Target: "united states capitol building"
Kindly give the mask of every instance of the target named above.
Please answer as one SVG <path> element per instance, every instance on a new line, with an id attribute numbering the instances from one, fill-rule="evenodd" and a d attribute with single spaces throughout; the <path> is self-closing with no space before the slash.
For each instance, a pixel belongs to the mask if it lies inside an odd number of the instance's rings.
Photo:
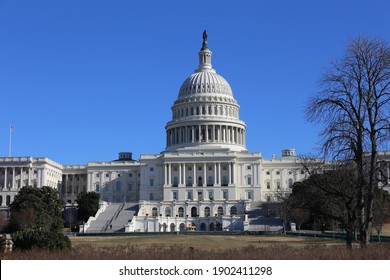
<path id="1" fill-rule="evenodd" d="M 133 160 L 131 152 L 120 152 L 117 160 L 106 162 L 90 162 L 85 165 L 64 165 L 47 158 L 17 157 L 0 157 L 0 200 L 2 210 L 6 209 L 22 186 L 50 186 L 58 189 L 64 202 L 74 202 L 78 193 L 95 191 L 100 194 L 101 206 L 96 216 L 91 218 L 82 228 L 82 232 L 139 231 L 143 232 L 182 231 L 247 230 L 251 228 L 251 220 L 247 213 L 263 202 L 271 200 L 276 192 L 289 192 L 294 182 L 304 179 L 307 175 L 300 164 L 295 149 L 283 149 L 280 155 L 267 159 L 263 158 L 261 153 L 248 151 L 246 145 L 247 125 L 240 118 L 240 107 L 228 82 L 216 72 L 211 63 L 212 53 L 208 47 L 207 34 L 204 33 L 202 47 L 198 54 L 199 64 L 195 72 L 184 81 L 172 106 L 172 119 L 166 123 L 166 148 L 161 154 L 143 155 L 137 160 Z"/>

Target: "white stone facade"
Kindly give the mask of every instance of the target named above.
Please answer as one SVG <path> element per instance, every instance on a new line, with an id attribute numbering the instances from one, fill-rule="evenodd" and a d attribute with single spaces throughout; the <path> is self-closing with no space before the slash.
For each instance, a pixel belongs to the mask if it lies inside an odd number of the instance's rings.
<path id="1" fill-rule="evenodd" d="M 47 186 L 57 189 L 61 182 L 63 166 L 62 165 L 47 158 L 17 157 L 4 157 L 0 159 L 0 204 L 2 208 L 8 208 L 9 204 L 13 201 L 14 197 L 18 192 L 21 187 L 30 186 L 38 187 Z"/>

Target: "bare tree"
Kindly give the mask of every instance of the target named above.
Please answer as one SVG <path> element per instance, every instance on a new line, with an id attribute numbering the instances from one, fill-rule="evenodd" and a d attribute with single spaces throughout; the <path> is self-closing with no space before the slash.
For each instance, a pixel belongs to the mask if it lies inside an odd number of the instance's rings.
<path id="1" fill-rule="evenodd" d="M 321 90 L 319 94 L 310 99 L 307 108 L 307 120 L 323 124 L 322 137 L 322 147 L 325 157 L 334 160 L 343 161 L 347 164 L 353 164 L 358 174 L 358 181 L 356 185 L 357 215 L 359 223 L 360 241 L 362 246 L 368 244 L 372 226 L 374 189 L 378 183 L 377 175 L 380 168 L 378 162 L 378 151 L 388 143 L 390 135 L 390 47 L 388 43 L 377 39 L 371 39 L 364 37 L 360 37 L 351 42 L 344 56 L 340 61 L 333 63 L 329 70 L 323 74 L 320 84 Z"/>
<path id="2" fill-rule="evenodd" d="M 310 210 L 303 208 L 293 208 L 291 211 L 291 216 L 292 220 L 296 223 L 296 225 L 300 236 L 300 232 L 302 224 L 308 221 L 310 217 L 311 213 Z"/>

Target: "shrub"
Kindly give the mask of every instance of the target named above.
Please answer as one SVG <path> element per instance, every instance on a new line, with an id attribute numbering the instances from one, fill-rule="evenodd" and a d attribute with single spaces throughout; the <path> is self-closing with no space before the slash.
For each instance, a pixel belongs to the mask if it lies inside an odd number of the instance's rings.
<path id="1" fill-rule="evenodd" d="M 34 247 L 49 249 L 51 250 L 56 249 L 66 249 L 71 247 L 71 243 L 68 237 L 63 235 L 62 233 L 54 232 L 46 230 L 41 230 L 33 228 L 28 228 L 21 231 L 15 232 L 12 236 L 13 241 L 15 247 L 24 250 L 28 250 Z"/>

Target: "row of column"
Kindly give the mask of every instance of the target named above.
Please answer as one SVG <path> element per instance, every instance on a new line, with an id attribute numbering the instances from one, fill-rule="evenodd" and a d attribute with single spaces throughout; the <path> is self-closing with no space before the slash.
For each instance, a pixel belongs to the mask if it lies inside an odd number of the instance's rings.
<path id="1" fill-rule="evenodd" d="M 21 167 L 5 167 L 2 172 L 3 178 L 1 186 L 2 189 L 14 189 L 12 190 L 18 189 L 24 186 L 25 186 L 24 181 L 27 180 L 26 182 L 28 186 L 31 186 L 32 176 L 32 170 L 31 168 Z M 16 180 L 17 175 L 16 174 L 18 170 L 20 175 L 19 180 Z M 27 169 L 28 173 L 27 178 L 26 178 L 24 173 Z"/>
<path id="2" fill-rule="evenodd" d="M 216 143 L 228 143 L 237 144 L 245 146 L 246 141 L 245 136 L 245 129 L 238 127 L 233 126 L 217 125 L 196 125 L 194 126 L 188 126 L 178 127 L 167 129 L 166 134 L 166 142 L 168 146 L 185 143 L 207 142 Z"/>
<path id="3" fill-rule="evenodd" d="M 69 174 L 65 175 L 62 176 L 64 176 L 63 181 L 63 186 L 62 193 L 72 196 L 77 196 L 77 194 L 83 191 L 82 186 L 82 178 L 84 178 L 85 177 L 80 174 Z M 76 175 L 78 178 L 78 180 L 76 181 Z M 85 182 L 85 184 L 86 186 L 87 182 Z M 77 182 L 77 183 L 76 185 L 75 182 Z"/>
<path id="4" fill-rule="evenodd" d="M 199 185 L 204 186 L 211 185 L 216 186 L 220 186 L 223 184 L 230 184 L 228 185 L 236 184 L 236 167 L 234 162 L 228 162 L 224 163 L 220 162 L 216 162 L 211 164 L 209 163 L 197 164 L 199 163 L 181 163 L 177 164 L 167 163 L 164 164 L 164 184 L 170 186 L 174 185 L 187 186 L 195 186 Z M 223 182 L 222 177 L 221 166 L 228 166 L 228 181 Z M 213 178 L 212 182 L 208 182 L 207 169 L 210 165 L 213 167 Z M 178 167 L 178 178 L 177 182 L 173 182 L 174 179 L 173 174 L 173 167 Z M 187 175 L 192 175 L 192 182 L 188 182 Z M 197 172 L 197 167 L 202 166 L 202 172 Z M 192 167 L 192 171 L 187 171 L 187 167 Z M 200 182 L 199 177 L 203 178 Z M 189 172 L 189 174 L 186 173 Z"/>
<path id="5" fill-rule="evenodd" d="M 198 106 L 192 107 L 194 106 L 188 107 L 175 109 L 172 111 L 173 115 L 173 119 L 184 117 L 200 115 L 213 116 L 226 116 L 239 119 L 238 110 L 238 108 L 232 106 L 214 105 L 208 105 L 206 106 Z"/>

